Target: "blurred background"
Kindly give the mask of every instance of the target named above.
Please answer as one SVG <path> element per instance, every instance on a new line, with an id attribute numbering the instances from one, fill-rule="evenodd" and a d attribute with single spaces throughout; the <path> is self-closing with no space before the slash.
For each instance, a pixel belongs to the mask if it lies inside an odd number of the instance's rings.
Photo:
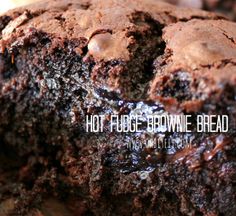
<path id="1" fill-rule="evenodd" d="M 29 4 L 40 0 L 2 0 L 1 3 L 0 9 L 0 13 L 3 13 L 10 9 L 12 9 L 16 7 L 26 5 L 24 4 Z"/>
<path id="2" fill-rule="evenodd" d="M 162 1 L 169 2 L 169 3 L 184 7 L 191 7 L 195 8 L 202 9 L 219 13 L 223 14 L 230 19 L 236 21 L 236 0 L 160 0 Z"/>
<path id="3" fill-rule="evenodd" d="M 236 0 L 155 0 L 158 1 L 163 1 L 183 7 L 189 7 L 202 9 L 210 11 L 212 11 L 224 14 L 226 16 L 230 19 L 236 21 Z M 2 13 L 6 11 L 15 7 L 20 6 L 38 1 L 40 0 L 4 0 L 1 3 L 0 9 L 0 13 Z M 103 1 L 105 0 L 100 0 Z"/>

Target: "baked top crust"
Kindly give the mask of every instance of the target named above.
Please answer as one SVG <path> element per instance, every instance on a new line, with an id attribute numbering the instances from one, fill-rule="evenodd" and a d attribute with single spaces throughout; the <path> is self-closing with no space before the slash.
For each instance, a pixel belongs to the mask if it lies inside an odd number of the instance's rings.
<path id="1" fill-rule="evenodd" d="M 189 111 L 196 110 L 205 99 L 212 97 L 212 92 L 221 91 L 218 87 L 221 83 L 235 85 L 235 35 L 236 24 L 226 20 L 220 15 L 195 9 L 181 8 L 154 0 L 148 0 L 144 2 L 140 0 L 132 1 L 109 0 L 104 3 L 98 0 L 64 1 L 45 1 L 10 11 L 2 16 L 2 20 L 11 20 L 1 27 L 1 46 L 3 51 L 5 47 L 11 46 L 14 41 L 34 30 L 43 32 L 55 38 L 63 38 L 69 40 L 84 40 L 84 47 L 78 47 L 76 51 L 93 59 L 96 65 L 92 73 L 92 79 L 99 85 L 107 86 L 111 91 L 115 91 L 124 98 L 129 99 L 140 98 L 142 94 L 147 98 L 165 103 L 171 97 L 160 91 L 164 74 L 171 75 L 179 70 L 186 71 L 192 80 L 199 76 L 208 81 L 205 85 L 210 87 L 206 89 L 193 89 L 193 85 L 197 85 L 191 81 L 189 89 L 198 93 L 181 102 L 172 100 L 173 104 Z M 117 60 L 123 62 L 125 66 L 134 64 L 138 67 L 132 69 L 125 69 L 120 65 L 101 73 L 100 63 L 108 62 Z M 155 59 L 159 60 L 161 55 L 164 65 L 149 72 L 143 65 L 152 63 Z M 138 86 L 145 76 L 149 76 L 145 85 L 149 85 L 149 90 L 138 89 L 138 93 L 131 93 L 136 91 L 134 85 Z M 141 55 L 145 55 L 145 61 L 141 60 Z M 189 108 L 192 101 L 196 106 Z M 155 71 L 162 70 L 161 74 Z"/>

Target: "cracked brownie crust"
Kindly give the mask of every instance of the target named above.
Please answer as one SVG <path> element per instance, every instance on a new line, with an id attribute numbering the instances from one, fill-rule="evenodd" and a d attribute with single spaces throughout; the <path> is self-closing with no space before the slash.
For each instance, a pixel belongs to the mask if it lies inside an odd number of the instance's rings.
<path id="1" fill-rule="evenodd" d="M 180 8 L 153 0 L 107 0 L 106 3 L 96 0 L 46 1 L 10 11 L 0 17 L 1 40 L 0 69 L 0 143 L 2 151 L 0 158 L 0 215 L 49 215 L 96 215 L 220 215 L 233 216 L 236 209 L 235 175 L 235 133 L 232 126 L 228 134 L 170 133 L 166 131 L 150 134 L 145 131 L 141 133 L 110 133 L 108 129 L 110 114 L 141 114 L 145 117 L 150 114 L 172 113 L 209 114 L 224 114 L 235 120 L 236 25 L 218 15 L 195 9 Z M 173 142 L 189 137 L 193 139 L 193 145 L 190 149 L 182 148 L 161 149 L 147 148 L 129 150 L 126 145 L 131 141 L 139 145 L 153 137 L 163 137 L 172 138 Z M 94 134 L 85 132 L 85 115 L 102 114 L 106 116 L 106 127 L 104 133 Z"/>
<path id="2" fill-rule="evenodd" d="M 171 106 L 175 105 L 189 112 L 193 111 L 197 111 L 208 104 L 215 106 L 219 105 L 229 90 L 233 92 L 232 97 L 227 99 L 230 100 L 222 104 L 224 110 L 226 105 L 234 102 L 236 74 L 235 72 L 236 54 L 236 24 L 223 20 L 192 20 L 185 23 L 181 22 L 164 28 L 163 38 L 166 43 L 166 52 L 170 53 L 163 59 L 164 63 L 158 70 L 152 83 L 150 94 L 152 99 L 160 100 Z M 159 64 L 158 60 L 155 64 Z M 208 112 L 210 108 L 206 108 Z"/>

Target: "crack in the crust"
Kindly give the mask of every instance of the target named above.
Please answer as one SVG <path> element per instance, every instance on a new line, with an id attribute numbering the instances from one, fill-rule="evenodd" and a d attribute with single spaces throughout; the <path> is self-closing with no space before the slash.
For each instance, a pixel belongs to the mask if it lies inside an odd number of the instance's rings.
<path id="1" fill-rule="evenodd" d="M 234 38 L 229 36 L 227 32 L 222 28 L 217 26 L 217 27 L 222 33 L 226 38 L 226 39 L 230 41 L 234 44 L 236 45 L 236 42 Z"/>
<path id="2" fill-rule="evenodd" d="M 209 17 L 205 16 L 207 17 L 202 16 L 198 16 L 194 15 L 195 16 L 191 16 L 188 18 L 182 18 L 177 21 L 183 22 L 187 22 L 190 21 L 194 19 L 199 20 L 226 20 L 226 18 L 222 16 L 217 16 Z"/>
<path id="3" fill-rule="evenodd" d="M 199 70 L 201 68 L 207 68 L 209 69 L 214 68 L 219 69 L 224 67 L 228 65 L 231 65 L 236 66 L 236 58 L 235 60 L 233 59 L 224 59 L 219 61 L 218 61 L 211 64 L 204 65 L 200 65 L 200 67 L 199 67 L 195 70 Z"/>
<path id="4" fill-rule="evenodd" d="M 226 20 L 226 18 L 222 16 L 215 16 L 217 15 L 210 17 L 212 16 L 199 16 L 195 15 L 191 16 L 188 18 L 181 18 L 179 19 L 175 16 L 170 13 L 172 12 L 166 11 L 164 13 L 165 17 L 166 16 L 173 22 L 171 23 L 186 22 L 190 21 L 194 19 L 199 20 Z"/>
<path id="5" fill-rule="evenodd" d="M 164 16 L 166 16 L 174 23 L 178 22 L 178 21 L 177 17 L 172 15 L 169 11 L 165 11 L 164 14 Z"/>
<path id="6" fill-rule="evenodd" d="M 179 19 L 175 16 L 171 14 L 171 12 L 166 11 L 165 10 L 164 15 L 169 17 L 170 20 L 174 23 L 182 22 L 186 22 L 190 21 L 194 19 L 199 20 L 228 20 L 223 16 L 216 15 L 214 16 L 199 16 L 195 15 L 191 16 L 188 18 L 181 18 Z"/>
<path id="7" fill-rule="evenodd" d="M 165 45 L 164 41 L 162 40 L 163 41 L 159 43 L 157 48 L 155 49 L 159 49 L 159 52 L 154 55 L 155 56 L 150 56 L 149 59 L 144 62 L 144 65 L 142 71 L 141 70 L 142 76 L 142 82 L 140 82 L 140 81 L 135 84 L 140 90 L 140 91 L 137 96 L 139 97 L 134 97 L 140 101 L 146 99 L 148 96 L 149 89 L 151 85 L 151 83 L 155 75 L 154 70 L 155 72 L 154 62 L 156 62 L 158 58 L 164 55 Z M 158 37 L 162 38 L 162 34 Z"/>
<path id="8" fill-rule="evenodd" d="M 102 62 L 104 61 L 99 62 L 92 72 L 93 78 L 97 83 L 104 84 L 107 88 L 107 90 L 116 93 L 125 99 L 130 100 L 134 99 L 136 100 L 145 99 L 148 90 L 149 84 L 152 79 L 154 75 L 153 63 L 157 57 L 161 56 L 164 52 L 165 46 L 164 42 L 162 38 L 162 30 L 164 26 L 156 20 L 148 13 L 140 11 L 136 11 L 128 16 L 130 22 L 134 24 L 132 27 L 125 28 L 126 36 L 128 38 L 132 41 L 127 48 L 129 53 L 132 57 L 131 60 L 127 61 L 118 60 L 109 62 Z M 104 32 L 108 32 L 106 28 Z M 100 68 L 100 63 L 103 68 Z M 102 29 L 102 34 L 104 31 Z M 100 33 L 100 29 L 98 33 Z"/>
<path id="9" fill-rule="evenodd" d="M 232 43 L 236 44 L 236 42 L 233 38 L 233 37 L 228 36 L 224 31 L 223 34 L 228 40 L 230 40 Z"/>

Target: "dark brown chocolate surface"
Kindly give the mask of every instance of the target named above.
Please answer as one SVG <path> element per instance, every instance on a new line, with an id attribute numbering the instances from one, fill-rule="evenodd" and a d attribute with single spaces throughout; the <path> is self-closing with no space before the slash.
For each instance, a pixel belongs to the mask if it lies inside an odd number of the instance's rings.
<path id="1" fill-rule="evenodd" d="M 64 215 L 150 215 L 171 216 L 193 215 L 206 216 L 217 215 L 233 216 L 236 211 L 236 163 L 235 132 L 232 124 L 228 133 L 170 133 L 163 129 L 151 134 L 144 130 L 140 133 L 112 133 L 108 131 L 110 114 L 142 114 L 144 124 L 146 115 L 163 113 L 204 114 L 227 114 L 234 123 L 235 118 L 236 46 L 236 24 L 219 15 L 199 10 L 180 8 L 153 0 L 109 0 L 105 2 L 96 0 L 84 1 L 73 0 L 59 1 L 44 2 L 10 11 L 0 17 L 1 41 L 0 70 L 0 146 L 2 150 L 0 157 L 0 215 L 27 215 L 32 216 Z M 85 133 L 85 116 L 95 114 L 106 115 L 106 127 L 104 133 Z M 172 139 L 173 147 L 156 149 L 151 147 L 128 149 L 127 144 L 131 142 L 140 145 L 150 139 L 162 137 Z M 193 139 L 191 148 L 182 147 L 178 148 L 173 145 L 187 138 Z"/>

